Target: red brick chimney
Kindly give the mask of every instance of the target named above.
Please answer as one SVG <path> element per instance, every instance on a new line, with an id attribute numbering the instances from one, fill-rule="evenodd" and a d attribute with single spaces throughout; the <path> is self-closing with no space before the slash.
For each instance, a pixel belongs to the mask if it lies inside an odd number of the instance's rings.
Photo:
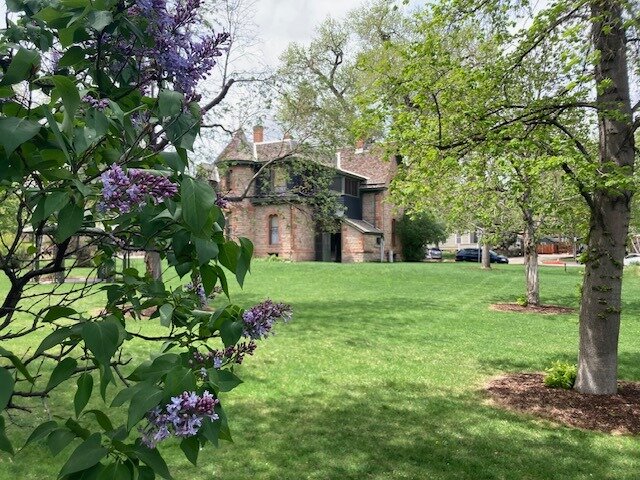
<path id="1" fill-rule="evenodd" d="M 256 143 L 260 143 L 264 141 L 264 127 L 260 125 L 256 125 L 253 129 L 253 142 Z"/>
<path id="2" fill-rule="evenodd" d="M 363 150 L 365 145 L 365 140 L 363 139 L 357 139 L 355 144 L 355 148 L 358 150 Z"/>

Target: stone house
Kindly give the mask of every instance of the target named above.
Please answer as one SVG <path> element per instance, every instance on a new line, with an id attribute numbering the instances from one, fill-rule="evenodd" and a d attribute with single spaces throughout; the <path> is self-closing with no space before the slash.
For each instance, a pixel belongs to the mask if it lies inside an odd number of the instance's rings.
<path id="1" fill-rule="evenodd" d="M 276 256 L 295 261 L 320 261 L 357 262 L 399 259 L 401 249 L 395 231 L 396 222 L 399 218 L 387 200 L 389 184 L 397 167 L 396 158 L 384 161 L 379 149 L 366 147 L 362 141 L 357 147 L 344 148 L 337 152 L 334 160 L 325 164 L 333 174 L 330 190 L 338 196 L 344 207 L 344 213 L 338 216 L 340 223 L 338 233 L 319 232 L 310 206 L 300 202 L 292 190 L 297 180 L 288 177 L 278 165 L 286 164 L 288 158 L 296 158 L 296 142 L 290 138 L 274 141 L 264 141 L 264 127 L 255 127 L 250 142 L 242 130 L 237 131 L 214 163 L 219 173 L 217 189 L 230 201 L 227 217 L 226 234 L 232 238 L 247 237 L 254 243 L 254 253 L 256 257 Z M 272 163 L 259 174 L 261 167 L 274 158 L 283 159 Z"/>

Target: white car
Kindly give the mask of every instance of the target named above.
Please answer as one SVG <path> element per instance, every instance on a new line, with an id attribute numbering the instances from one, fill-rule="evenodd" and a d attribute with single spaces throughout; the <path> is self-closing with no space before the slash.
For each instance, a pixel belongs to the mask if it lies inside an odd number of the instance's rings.
<path id="1" fill-rule="evenodd" d="M 635 265 L 640 265 L 640 254 L 638 253 L 632 253 L 624 257 L 623 264 L 624 266 Z"/>

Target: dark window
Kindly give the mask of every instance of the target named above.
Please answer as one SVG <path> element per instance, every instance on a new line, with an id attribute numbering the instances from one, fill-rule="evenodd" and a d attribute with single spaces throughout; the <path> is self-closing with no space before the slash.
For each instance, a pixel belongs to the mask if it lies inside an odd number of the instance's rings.
<path id="1" fill-rule="evenodd" d="M 470 243 L 477 243 L 478 241 L 478 237 L 476 232 L 472 232 L 470 235 Z"/>
<path id="2" fill-rule="evenodd" d="M 392 229 L 391 236 L 391 246 L 394 247 L 395 247 L 396 243 L 396 220 L 394 219 L 392 219 L 391 226 L 391 231 Z"/>
<path id="3" fill-rule="evenodd" d="M 232 172 L 231 168 L 228 168 L 225 174 L 225 187 L 227 191 L 231 191 Z"/>
<path id="4" fill-rule="evenodd" d="M 269 244 L 274 245 L 279 243 L 279 224 L 277 215 L 273 215 L 269 217 Z"/>
<path id="5" fill-rule="evenodd" d="M 359 195 L 359 182 L 356 180 L 349 178 L 345 178 L 345 186 L 344 193 L 347 195 L 358 197 Z"/>
<path id="6" fill-rule="evenodd" d="M 330 190 L 337 192 L 342 193 L 342 178 L 344 177 L 338 176 L 334 176 L 334 177 L 330 186 Z"/>

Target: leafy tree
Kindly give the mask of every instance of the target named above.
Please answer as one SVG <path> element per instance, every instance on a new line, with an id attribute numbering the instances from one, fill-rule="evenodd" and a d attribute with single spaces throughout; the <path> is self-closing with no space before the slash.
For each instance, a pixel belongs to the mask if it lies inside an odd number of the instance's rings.
<path id="1" fill-rule="evenodd" d="M 156 445 L 168 437 L 177 437 L 187 458 L 195 464 L 202 445 L 230 439 L 229 425 L 219 398 L 242 382 L 232 370 L 268 333 L 277 319 L 289 317 L 289 307 L 267 301 L 246 310 L 230 303 L 213 312 L 200 309 L 200 294 L 210 294 L 218 284 L 229 297 L 227 274 L 231 273 L 241 285 L 249 269 L 253 248 L 249 240 L 241 238 L 237 244 L 222 235 L 225 219 L 216 194 L 206 182 L 188 176 L 188 154 L 199 131 L 202 114 L 216 104 L 214 100 L 199 106 L 197 84 L 208 75 L 228 43 L 228 35 L 204 29 L 197 0 L 181 3 L 158 0 L 117 1 L 113 0 L 44 2 L 11 0 L 8 27 L 0 33 L 0 147 L 0 196 L 16 198 L 17 208 L 12 212 L 15 232 L 0 256 L 0 267 L 9 285 L 0 308 L 0 450 L 13 453 L 12 430 L 5 428 L 8 415 L 38 408 L 33 399 L 56 398 L 59 392 L 77 386 L 72 407 L 61 417 L 37 425 L 25 444 L 46 440 L 54 456 L 71 442 L 73 449 L 58 475 L 59 479 L 94 478 L 171 478 L 168 467 Z M 67 276 L 74 266 L 74 235 L 83 235 L 96 250 L 92 260 L 96 269 L 113 272 L 120 282 L 94 287 L 86 283 L 45 288 L 33 282 L 46 275 Z M 174 288 L 130 266 L 119 268 L 116 261 L 124 252 L 146 250 L 151 245 L 179 277 L 202 283 L 202 288 Z M 42 250 L 32 250 L 33 260 L 21 264 L 13 261 L 29 238 L 29 227 L 42 242 Z M 132 340 L 145 342 L 156 353 L 148 362 L 132 358 L 125 346 Z M 100 313 L 76 310 L 75 300 L 92 296 L 105 299 Z M 139 322 L 147 312 L 167 330 L 163 335 L 149 334 Z M 26 352 L 12 350 L 15 339 L 32 339 L 33 348 Z M 103 405 L 86 411 L 88 403 Z"/>
<path id="2" fill-rule="evenodd" d="M 420 159 L 433 170 L 459 172 L 458 165 L 473 154 L 484 154 L 488 159 L 513 157 L 517 166 L 549 171 L 558 169 L 571 181 L 583 199 L 590 216 L 587 261 L 580 315 L 580 351 L 576 390 L 586 393 L 605 394 L 616 392 L 622 263 L 630 215 L 630 204 L 635 188 L 633 173 L 635 155 L 634 136 L 640 121 L 632 117 L 640 105 L 631 106 L 629 80 L 638 64 L 637 52 L 628 37 L 638 38 L 638 2 L 590 1 L 551 2 L 540 10 L 526 2 L 467 2 L 444 0 L 425 9 L 418 27 L 420 41 L 399 46 L 399 68 L 383 77 L 368 102 L 373 125 L 390 125 L 388 138 L 408 158 Z"/>
<path id="3" fill-rule="evenodd" d="M 440 223 L 430 214 L 424 212 L 413 216 L 405 214 L 398 223 L 398 227 L 397 232 L 402 246 L 403 256 L 406 261 L 414 262 L 423 260 L 425 256 L 425 247 L 429 244 L 437 244 L 446 240 L 447 237 L 444 226 Z"/>

